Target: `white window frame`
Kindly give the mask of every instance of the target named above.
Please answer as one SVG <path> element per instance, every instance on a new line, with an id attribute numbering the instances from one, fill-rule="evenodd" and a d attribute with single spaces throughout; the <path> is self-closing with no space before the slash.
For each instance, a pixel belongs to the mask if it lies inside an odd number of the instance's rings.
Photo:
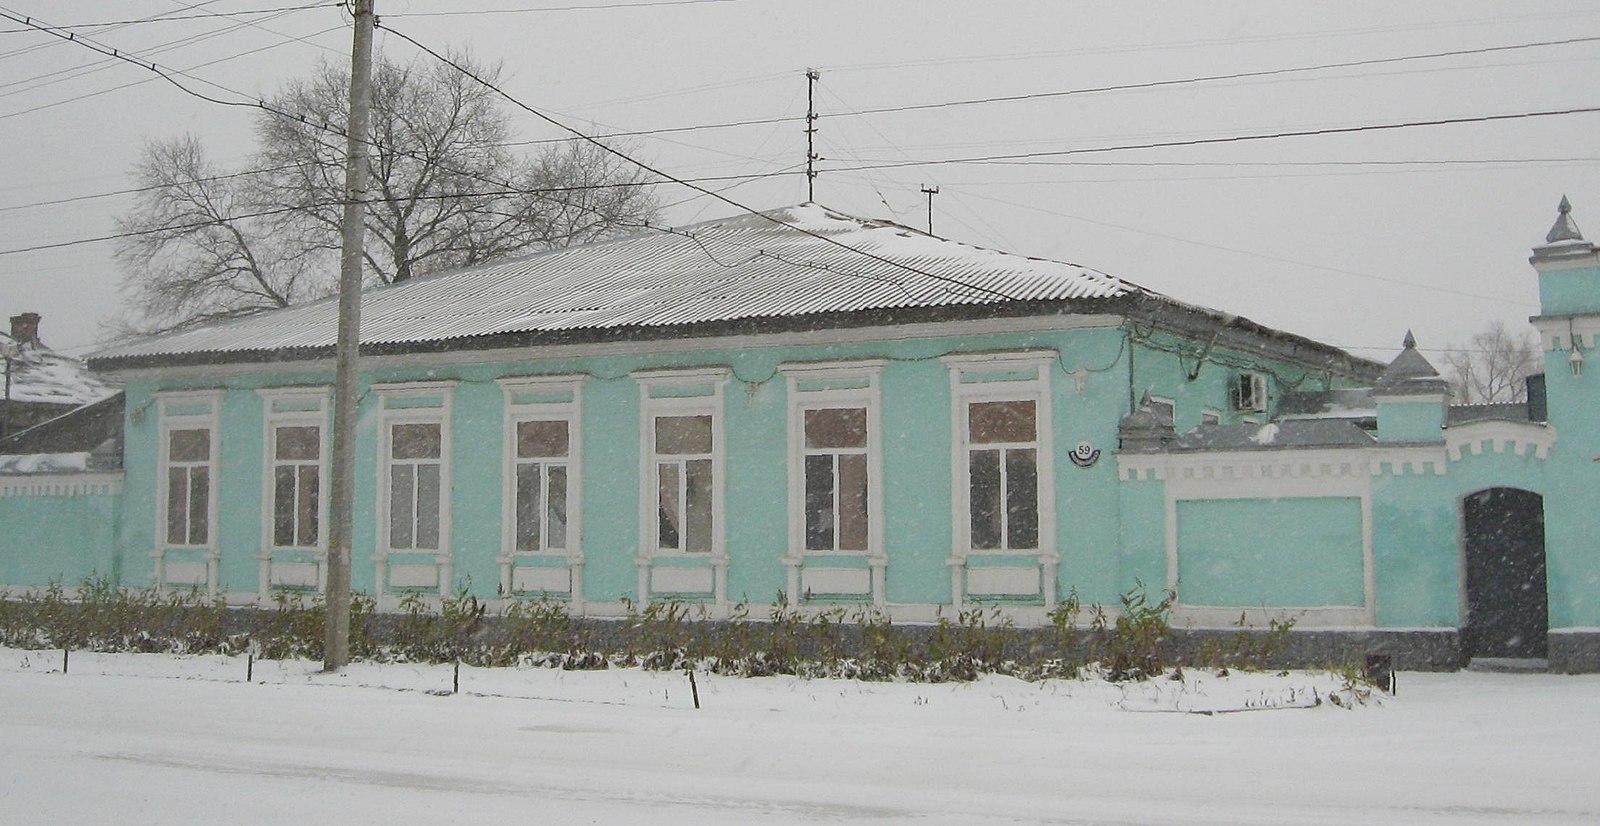
<path id="1" fill-rule="evenodd" d="M 452 529 L 453 467 L 452 411 L 455 380 L 374 384 L 371 388 L 380 403 L 377 464 L 376 538 L 374 553 L 377 594 L 384 595 L 399 589 L 415 587 L 425 591 L 432 587 L 442 596 L 448 593 L 453 579 Z M 392 494 L 392 427 L 401 424 L 437 424 L 441 429 L 440 463 L 439 549 L 392 548 L 390 536 L 390 502 Z M 417 555 L 433 553 L 434 583 L 390 587 L 391 566 L 410 583 L 427 572 L 417 563 L 392 564 L 388 557 L 393 554 Z M 408 402 L 437 402 L 430 406 L 402 406 Z"/>
<path id="2" fill-rule="evenodd" d="M 703 368 L 699 369 L 642 371 L 633 374 L 641 392 L 639 554 L 636 559 L 640 604 L 648 605 L 652 592 L 668 590 L 653 586 L 669 577 L 690 574 L 682 565 L 660 566 L 656 560 L 682 561 L 705 560 L 711 568 L 711 595 L 719 608 L 726 608 L 726 585 L 728 558 L 725 543 L 727 517 L 725 512 L 726 460 L 725 403 L 724 387 L 731 372 L 726 368 Z M 659 548 L 658 483 L 658 456 L 655 449 L 655 420 L 660 417 L 709 415 L 712 420 L 712 532 L 710 553 Z M 668 461 L 679 461 L 676 455 Z"/>
<path id="3" fill-rule="evenodd" d="M 812 566 L 811 575 L 819 581 L 847 582 L 855 576 L 850 569 L 828 568 L 827 559 L 867 558 L 868 587 L 861 593 L 877 605 L 884 605 L 887 556 L 884 534 L 883 467 L 880 376 L 887 361 L 875 360 L 781 365 L 779 371 L 785 376 L 788 405 L 788 554 L 784 561 L 789 576 L 786 593 L 790 605 L 800 605 L 808 591 L 806 566 Z M 814 452 L 805 447 L 805 414 L 808 410 L 829 409 L 866 409 L 867 442 L 863 452 L 867 460 L 868 488 L 867 496 L 868 546 L 865 550 L 813 550 L 806 547 L 805 457 Z M 858 385 L 854 386 L 807 389 L 806 384 Z"/>
<path id="4" fill-rule="evenodd" d="M 224 393 L 222 389 L 194 391 L 159 391 L 153 394 L 158 411 L 158 494 L 155 545 L 153 552 L 156 587 L 170 588 L 169 570 L 174 573 L 196 564 L 192 561 L 168 560 L 169 553 L 176 551 L 185 556 L 200 551 L 206 592 L 215 595 L 218 585 L 219 539 L 220 447 L 221 409 Z M 207 484 L 207 527 L 206 542 L 199 544 L 168 543 L 168 528 L 170 485 L 170 440 L 172 431 L 205 429 L 208 435 Z M 198 577 L 182 577 L 187 580 L 176 587 L 198 587 Z M 185 408 L 204 408 L 203 412 L 185 412 Z"/>
<path id="5" fill-rule="evenodd" d="M 503 393 L 502 507 L 501 594 L 508 597 L 516 594 L 517 562 L 556 558 L 564 561 L 571 606 L 568 610 L 581 611 L 584 556 L 582 545 L 582 439 L 581 424 L 583 375 L 504 377 L 497 381 Z M 517 456 L 517 425 L 529 421 L 561 421 L 567 424 L 568 442 L 567 456 L 561 461 L 567 472 L 566 523 L 566 547 L 554 553 L 542 542 L 539 551 L 517 550 L 516 476 L 518 467 L 524 461 Z M 526 396 L 569 397 L 566 401 L 518 400 Z M 548 486 L 547 476 L 541 473 L 542 485 Z"/>
<path id="6" fill-rule="evenodd" d="M 307 563 L 296 559 L 275 559 L 280 553 L 296 557 L 314 554 L 316 592 L 324 592 L 326 585 L 326 554 L 328 549 L 331 433 L 328 419 L 332 403 L 331 388 L 324 386 L 268 388 L 257 390 L 263 405 L 262 538 L 259 555 L 259 592 L 264 598 L 274 586 L 274 568 L 290 569 Z M 278 464 L 275 447 L 277 427 L 315 426 L 319 428 L 318 465 L 317 541 L 311 546 L 293 545 L 281 546 L 275 545 L 275 477 Z M 308 409 L 276 410 L 280 404 Z M 305 464 L 301 460 L 289 464 Z"/>
<path id="7" fill-rule="evenodd" d="M 1012 351 L 952 355 L 941 358 L 949 369 L 951 409 L 952 549 L 948 562 L 952 573 L 952 603 L 958 611 L 966 601 L 968 590 L 968 559 L 974 557 L 1033 556 L 1037 562 L 1038 592 L 1047 610 L 1054 608 L 1056 574 L 1059 563 L 1056 538 L 1054 424 L 1051 377 L 1058 355 L 1053 351 Z M 971 535 L 969 405 L 976 402 L 1032 401 L 1036 408 L 1036 452 L 1038 547 L 1026 549 L 973 549 Z M 982 573 L 990 581 L 1006 575 L 991 568 Z M 1014 577 L 1007 577 L 1007 594 L 1022 591 L 1011 587 Z"/>

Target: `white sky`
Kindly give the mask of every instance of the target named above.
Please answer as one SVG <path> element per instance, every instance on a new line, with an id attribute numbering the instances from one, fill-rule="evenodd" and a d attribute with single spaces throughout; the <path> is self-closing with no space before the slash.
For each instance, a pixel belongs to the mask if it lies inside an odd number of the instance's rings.
<path id="1" fill-rule="evenodd" d="M 783 117 L 790 122 L 637 137 L 638 156 L 679 177 L 742 175 L 793 169 L 804 160 L 805 68 L 820 68 L 817 201 L 848 212 L 926 226 L 925 185 L 936 185 L 934 230 L 955 240 L 1093 266 L 1163 292 L 1387 360 L 1411 327 L 1425 351 L 1462 341 L 1493 318 L 1520 325 L 1537 310 L 1535 279 L 1525 259 L 1552 222 L 1559 197 L 1570 195 L 1578 224 L 1600 241 L 1600 115 L 1591 114 L 1217 145 L 1067 155 L 1032 163 L 956 163 L 858 171 L 848 167 L 1600 106 L 1600 41 L 1248 79 L 859 116 L 840 112 L 1288 68 L 1600 36 L 1600 6 L 1589 2 L 1317 3 L 1095 3 L 929 0 L 677 0 L 376 0 L 384 22 L 436 48 L 461 44 L 505 65 L 506 90 L 521 100 L 587 131 L 639 130 Z M 227 165 L 249 164 L 252 111 L 202 102 L 135 68 L 0 21 L 0 251 L 110 234 L 128 196 L 28 205 L 124 189 L 142 141 L 195 132 Z M 266 94 L 322 57 L 347 60 L 349 29 L 340 9 L 319 8 L 267 15 L 213 17 L 84 31 L 94 39 L 250 96 Z M 119 300 L 111 243 L 0 255 L 0 318 L 30 309 L 44 314 L 43 338 L 55 347 L 86 353 Z M 0 0 L 0 8 L 57 25 L 298 6 L 303 0 Z M 728 195 L 758 210 L 804 201 L 805 178 L 789 175 L 743 183 Z M 701 196 L 667 211 L 673 224 L 723 216 L 735 209 Z M 558 137 L 556 130 L 521 112 L 514 120 L 525 139 Z M 379 47 L 403 59 L 415 48 L 380 31 Z M 695 193 L 663 186 L 663 201 L 680 202 Z M 642 2 L 644 7 L 576 10 L 572 6 Z M 219 98 L 245 98 L 196 83 Z"/>

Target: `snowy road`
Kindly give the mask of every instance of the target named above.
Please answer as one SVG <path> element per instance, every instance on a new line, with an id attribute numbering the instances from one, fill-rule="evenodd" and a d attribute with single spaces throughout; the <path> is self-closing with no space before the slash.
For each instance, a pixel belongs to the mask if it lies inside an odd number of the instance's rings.
<path id="1" fill-rule="evenodd" d="M 683 674 L 463 669 L 461 696 L 428 694 L 451 684 L 449 667 L 359 665 L 338 676 L 322 676 L 308 663 L 257 663 L 254 683 L 244 683 L 242 659 L 74 654 L 69 674 L 60 674 L 60 653 L 0 651 L 0 823 L 462 823 L 504 818 L 540 823 L 1013 823 L 1104 824 L 1595 823 L 1600 813 L 1592 746 L 1600 725 L 1600 676 L 1401 674 L 1401 696 L 1353 712 L 1331 706 L 1204 716 L 1173 711 L 1193 707 L 1240 708 L 1332 687 L 1330 678 L 1274 678 L 1190 676 L 1190 684 L 1124 689 L 1098 684 L 987 679 L 974 684 L 937 686 L 699 676 L 703 710 L 694 711 Z"/>

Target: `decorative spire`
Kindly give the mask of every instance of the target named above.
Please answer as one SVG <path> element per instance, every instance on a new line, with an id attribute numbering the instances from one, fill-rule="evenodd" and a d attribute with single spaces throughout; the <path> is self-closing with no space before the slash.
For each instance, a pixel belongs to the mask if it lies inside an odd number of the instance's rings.
<path id="1" fill-rule="evenodd" d="M 1403 350 L 1387 367 L 1374 388 L 1378 392 L 1388 395 L 1415 395 L 1445 392 L 1445 383 L 1435 368 L 1417 349 L 1417 342 L 1412 331 L 1408 330 L 1403 340 Z"/>
<path id="2" fill-rule="evenodd" d="M 1565 241 L 1584 241 L 1580 231 L 1571 217 L 1572 204 L 1564 194 L 1558 208 L 1558 218 L 1546 236 L 1546 242 L 1552 244 Z"/>

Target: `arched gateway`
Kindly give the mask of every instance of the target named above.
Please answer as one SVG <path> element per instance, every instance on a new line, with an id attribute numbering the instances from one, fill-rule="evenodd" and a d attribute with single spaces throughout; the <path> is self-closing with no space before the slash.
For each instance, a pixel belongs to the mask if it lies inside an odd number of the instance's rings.
<path id="1" fill-rule="evenodd" d="M 1463 654 L 1468 658 L 1543 659 L 1547 656 L 1548 616 L 1543 501 L 1541 495 L 1521 489 L 1496 487 L 1469 494 L 1462 499 L 1464 576 Z"/>

